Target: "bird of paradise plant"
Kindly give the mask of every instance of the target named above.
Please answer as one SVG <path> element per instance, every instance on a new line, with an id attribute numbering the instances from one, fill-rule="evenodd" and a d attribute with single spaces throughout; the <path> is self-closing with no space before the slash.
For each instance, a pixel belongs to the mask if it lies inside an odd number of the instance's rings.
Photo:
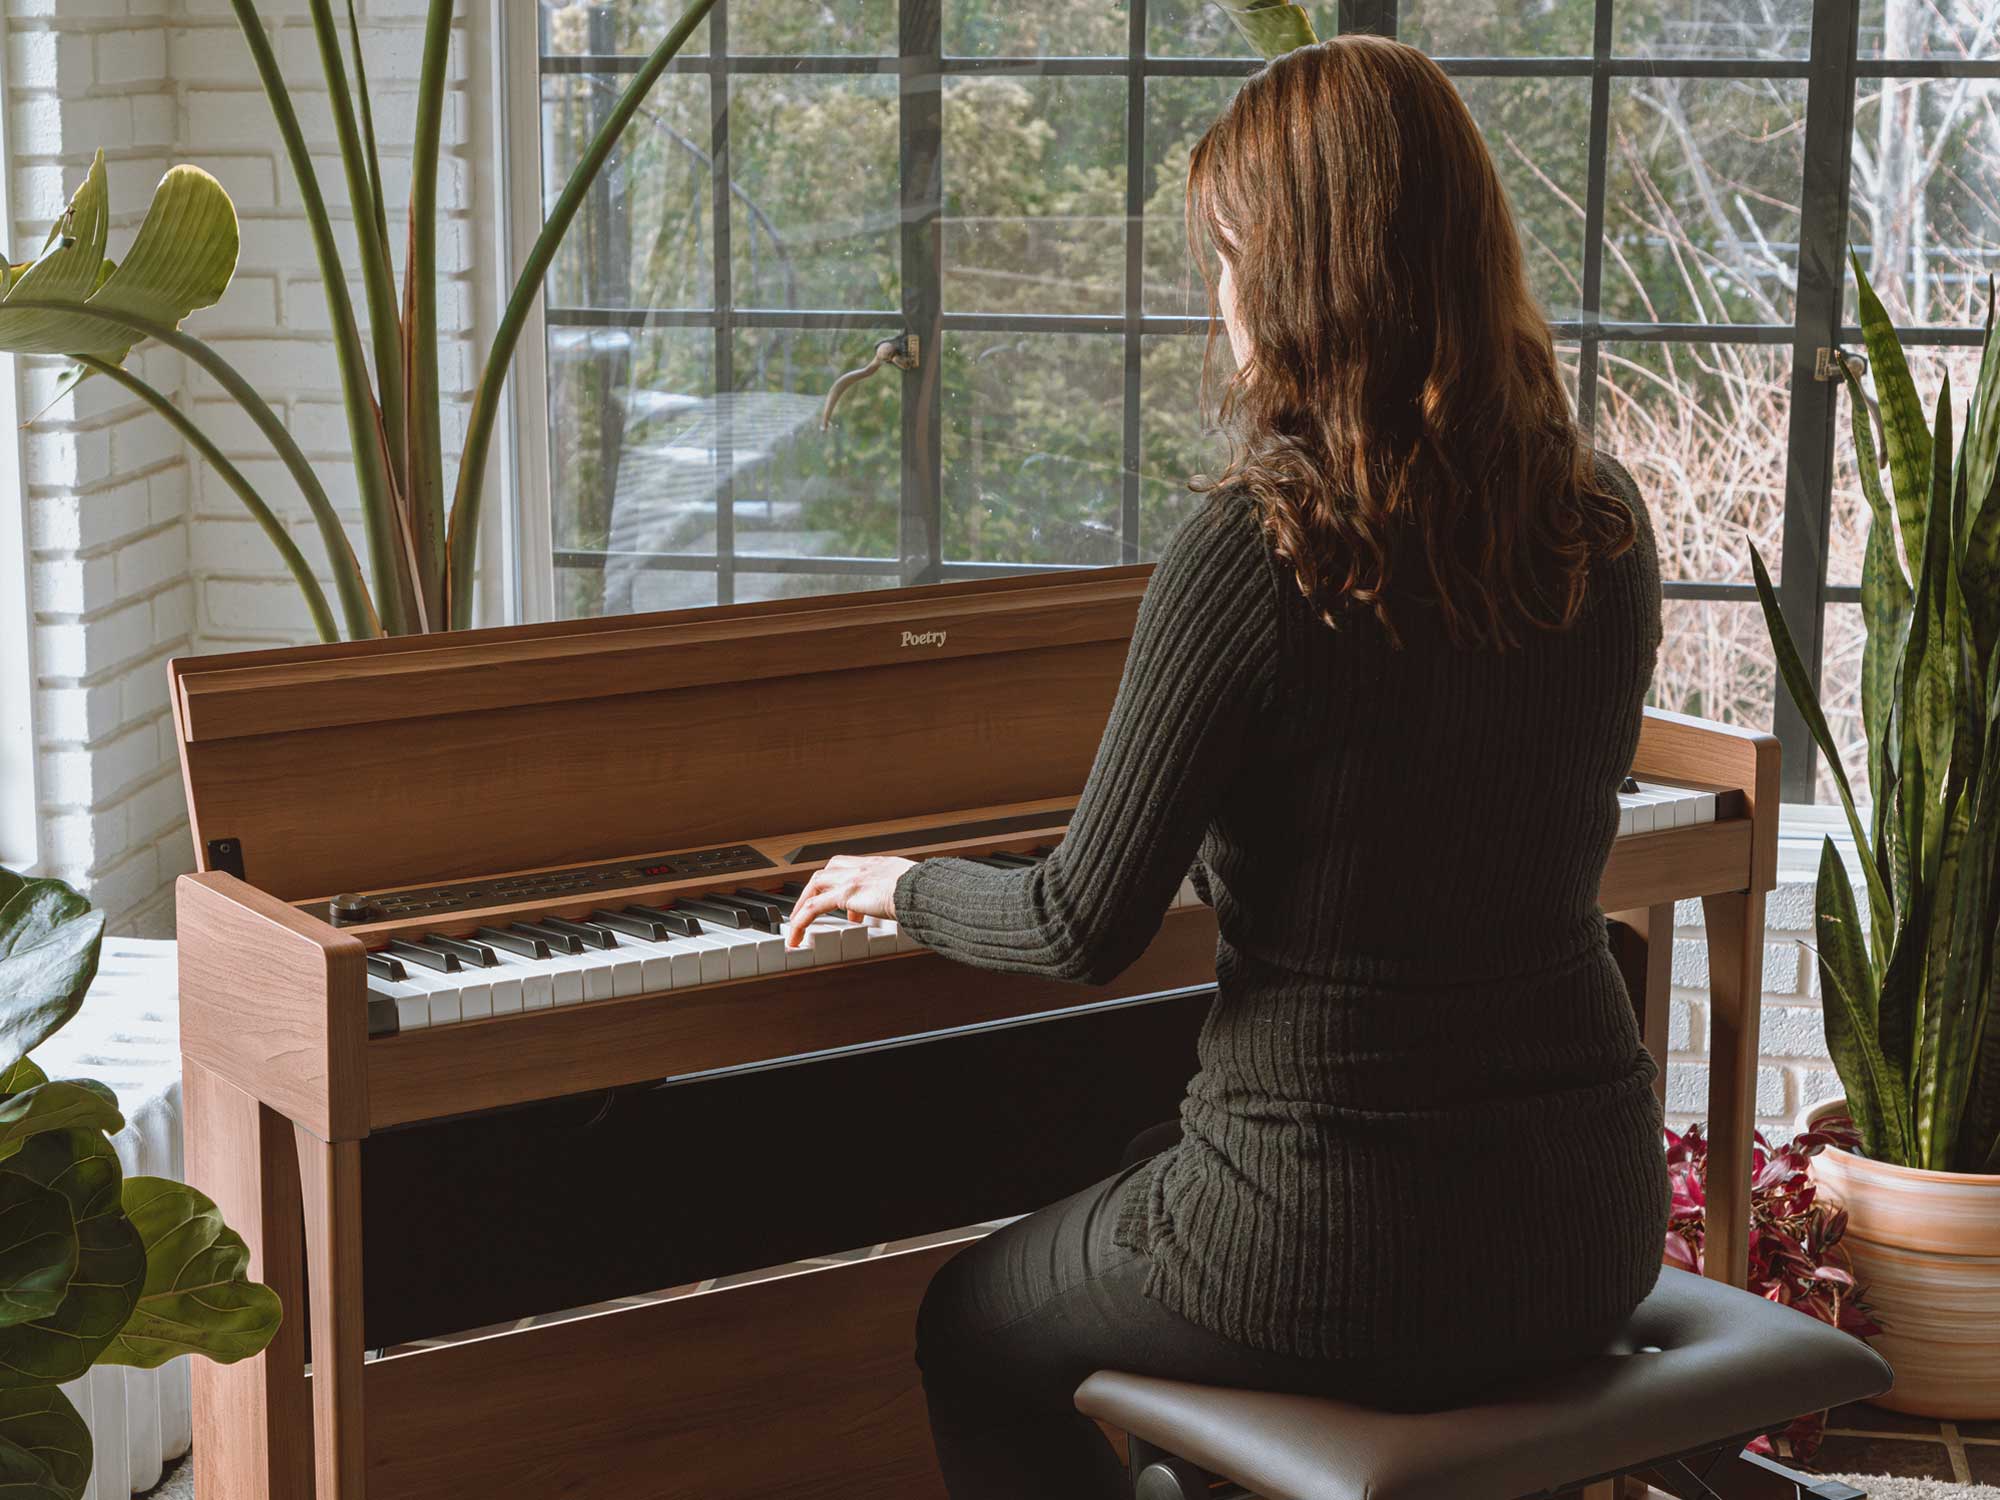
<path id="1" fill-rule="evenodd" d="M 315 629 L 323 640 L 465 627 L 471 623 L 480 505 L 505 376 L 535 298 L 572 220 L 643 99 L 715 3 L 694 0 L 630 78 L 554 201 L 504 306 L 473 390 L 455 484 L 446 496 L 439 381 L 436 237 L 440 151 L 454 0 L 430 0 L 417 85 L 408 232 L 398 293 L 374 120 L 353 0 L 346 0 L 346 46 L 332 0 L 307 0 L 354 223 L 367 334 L 348 289 L 349 272 L 298 115 L 254 0 L 231 0 L 300 194 L 325 292 L 340 376 L 367 561 L 363 568 L 317 473 L 263 395 L 211 345 L 180 328 L 187 315 L 220 299 L 235 268 L 239 242 L 236 211 L 219 182 L 195 166 L 176 166 L 165 175 L 123 263 L 105 258 L 108 196 L 101 153 L 35 261 L 6 268 L 0 301 L 0 351 L 68 355 L 75 380 L 94 374 L 113 379 L 157 411 L 228 484 L 277 549 L 303 595 Z M 247 413 L 302 493 L 326 552 L 334 602 L 264 497 L 189 416 L 124 362 L 132 347 L 149 339 L 176 351 L 206 372 Z"/>
<path id="2" fill-rule="evenodd" d="M 1870 807 L 1859 809 L 1811 682 L 1780 611 L 1765 564 L 1752 548 L 1753 569 L 1781 676 L 1829 764 L 1859 859 L 1866 893 L 1866 917 L 1831 838 L 1823 844 L 1816 898 L 1817 953 L 1829 1045 L 1866 1155 L 1891 1164 L 1942 1171 L 2000 1171 L 2000 967 L 1995 964 L 1996 926 L 2000 926 L 2000 362 L 1993 343 L 1991 296 L 1980 367 L 1957 446 L 1951 382 L 1944 380 L 1934 423 L 1927 420 L 1891 321 L 1856 260 L 1860 322 L 1875 380 L 1891 493 L 1883 492 L 1863 393 L 1851 362 L 1844 362 L 1857 467 L 1871 513 L 1860 592 L 1866 635 L 1860 678 Z"/>

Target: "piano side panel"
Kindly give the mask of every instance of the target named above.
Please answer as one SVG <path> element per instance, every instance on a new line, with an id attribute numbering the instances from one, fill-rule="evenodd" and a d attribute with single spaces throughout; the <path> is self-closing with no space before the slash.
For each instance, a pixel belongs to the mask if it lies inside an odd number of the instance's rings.
<path id="1" fill-rule="evenodd" d="M 1126 643 L 1115 640 L 954 660 L 915 660 L 882 667 L 287 734 L 195 742 L 185 747 L 191 804 L 200 809 L 202 837 L 239 840 L 247 881 L 285 899 L 754 838 L 763 834 L 1073 794 L 1086 777 L 1122 666 Z"/>
<path id="2" fill-rule="evenodd" d="M 370 1500 L 485 1500 L 498 1495 L 560 1495 L 568 1500 L 945 1500 L 930 1443 L 911 1344 L 916 1312 L 930 1278 L 958 1247 L 946 1244 L 379 1361 L 367 1367 Z"/>

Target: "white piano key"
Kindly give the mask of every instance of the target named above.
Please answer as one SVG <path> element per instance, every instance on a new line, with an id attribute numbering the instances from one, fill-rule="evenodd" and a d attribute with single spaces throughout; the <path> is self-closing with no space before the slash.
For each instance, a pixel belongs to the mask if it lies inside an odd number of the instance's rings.
<path id="1" fill-rule="evenodd" d="M 467 1020 L 489 1018 L 493 1013 L 491 986 L 483 977 L 485 970 L 463 971 L 458 977 L 462 981 L 458 990 L 462 1019 Z"/>
<path id="2" fill-rule="evenodd" d="M 371 977 L 368 981 L 368 989 L 373 994 L 388 998 L 395 1005 L 399 1030 L 404 1031 L 428 1028 L 430 1021 L 429 995 L 419 987 L 402 982 Z"/>
<path id="3" fill-rule="evenodd" d="M 759 971 L 759 959 L 753 930 L 731 928 L 701 920 L 703 939 L 721 948 L 725 955 L 728 967 L 725 978 L 753 978 Z"/>
<path id="4" fill-rule="evenodd" d="M 495 1015 L 518 1014 L 524 1007 L 523 981 L 521 977 L 501 967 L 493 966 L 482 971 L 482 976 L 488 984 L 491 992 L 491 1013 Z"/>
<path id="5" fill-rule="evenodd" d="M 869 950 L 871 957 L 898 952 L 900 948 L 896 923 L 882 919 L 868 918 L 864 924 L 868 935 Z"/>
<path id="6" fill-rule="evenodd" d="M 582 1001 L 586 1003 L 612 998 L 615 994 L 615 983 L 610 965 L 603 961 L 601 951 L 587 949 L 584 953 L 569 955 L 582 983 Z"/>
<path id="7" fill-rule="evenodd" d="M 1179 885 L 1174 903 L 1178 907 L 1194 907 L 1202 904 L 1198 893 L 1191 878 L 1184 878 Z"/>
<path id="8" fill-rule="evenodd" d="M 511 978 L 518 980 L 520 1007 L 524 1011 L 550 1008 L 554 1002 L 554 976 L 545 962 L 507 951 L 495 949 L 501 964 Z M 496 997 L 500 982 L 496 979 Z M 496 1013 L 499 1002 L 496 998 Z"/>

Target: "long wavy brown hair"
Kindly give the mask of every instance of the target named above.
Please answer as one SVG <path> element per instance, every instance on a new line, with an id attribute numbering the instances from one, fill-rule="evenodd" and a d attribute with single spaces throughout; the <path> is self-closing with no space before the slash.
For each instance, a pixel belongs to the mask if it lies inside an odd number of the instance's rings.
<path id="1" fill-rule="evenodd" d="M 1513 217 L 1484 139 L 1445 73 L 1415 48 L 1383 39 L 1353 35 L 1296 50 L 1253 75 L 1191 153 L 1186 230 L 1209 287 L 1211 317 L 1220 314 L 1213 248 L 1225 257 L 1250 360 L 1228 378 L 1219 413 L 1232 442 L 1229 468 L 1199 487 L 1243 486 L 1253 496 L 1269 539 L 1320 616 L 1334 626 L 1350 607 L 1371 609 L 1395 640 L 1392 607 L 1410 599 L 1434 601 L 1453 642 L 1502 650 L 1518 645 L 1523 628 L 1563 629 L 1582 611 L 1591 564 L 1631 546 L 1636 522 L 1624 503 L 1604 490 L 1565 396 L 1548 324 L 1528 289 Z"/>

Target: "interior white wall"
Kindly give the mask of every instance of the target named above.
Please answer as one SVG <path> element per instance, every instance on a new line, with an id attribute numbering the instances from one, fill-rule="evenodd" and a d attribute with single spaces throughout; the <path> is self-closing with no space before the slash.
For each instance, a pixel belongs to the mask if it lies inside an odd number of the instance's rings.
<path id="1" fill-rule="evenodd" d="M 230 493 L 161 420 L 101 379 L 50 405 L 61 360 L 21 359 L 16 374 L 22 413 L 44 413 L 23 435 L 39 867 L 74 884 L 107 912 L 112 930 L 152 935 L 171 932 L 173 879 L 193 862 L 166 693 L 166 663 L 172 656 L 311 640 L 304 607 L 268 542 Z M 359 521 L 323 291 L 298 193 L 228 0 L 7 0 L 8 211 L 17 256 L 37 249 L 98 148 L 105 149 L 114 212 L 111 254 L 120 255 L 166 167 L 184 160 L 211 170 L 233 195 L 243 226 L 238 275 L 222 303 L 189 319 L 270 399 L 315 464 L 359 545 Z M 476 278 L 496 275 L 493 201 L 480 197 L 475 163 L 492 144 L 471 114 L 465 79 L 481 63 L 488 12 L 461 6 L 439 194 L 446 452 L 454 452 L 474 371 L 475 325 L 489 323 L 492 297 Z M 406 198 L 423 0 L 358 0 L 390 202 Z M 137 356 L 144 376 L 179 401 L 256 484 L 317 565 L 324 554 L 298 492 L 239 410 L 178 357 L 153 348 Z M 349 216 L 330 115 L 303 0 L 259 0 L 336 216 Z M 402 213 L 392 215 L 391 242 L 400 252 L 408 227 Z"/>

